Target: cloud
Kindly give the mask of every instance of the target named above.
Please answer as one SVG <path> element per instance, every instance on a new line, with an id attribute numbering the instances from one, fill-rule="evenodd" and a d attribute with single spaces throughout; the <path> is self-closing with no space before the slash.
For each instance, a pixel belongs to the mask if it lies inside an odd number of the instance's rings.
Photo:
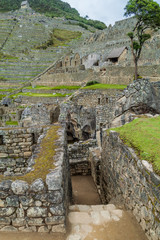
<path id="1" fill-rule="evenodd" d="M 126 5 L 128 1 L 129 0 L 63 0 L 67 2 L 71 5 L 71 6 L 75 8 L 79 11 L 80 15 L 84 17 L 84 16 L 88 15 L 90 17 L 89 18 L 102 21 L 106 23 L 106 25 L 112 24 L 113 25 L 115 21 L 122 20 L 124 17 L 124 8 Z M 157 1 L 160 5 L 160 0 L 158 0 Z"/>

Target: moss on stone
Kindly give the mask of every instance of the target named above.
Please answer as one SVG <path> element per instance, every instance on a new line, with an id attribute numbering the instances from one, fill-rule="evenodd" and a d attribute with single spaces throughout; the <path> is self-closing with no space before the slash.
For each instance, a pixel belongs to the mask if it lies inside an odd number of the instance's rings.
<path id="1" fill-rule="evenodd" d="M 56 140 L 58 140 L 58 131 L 60 127 L 61 126 L 58 126 L 52 125 L 47 132 L 46 136 L 43 138 L 40 147 L 40 151 L 37 155 L 37 157 L 35 160 L 35 165 L 33 166 L 34 170 L 30 172 L 23 176 L 12 176 L 14 177 L 9 176 L 5 177 L 1 175 L 0 177 L 0 181 L 9 179 L 14 181 L 15 180 L 22 180 L 28 182 L 29 184 L 33 182 L 35 180 L 39 178 L 41 178 L 45 181 L 46 176 L 50 171 L 50 169 L 54 169 L 55 167 L 54 162 L 54 158 L 56 151 L 55 151 L 57 147 L 56 144 Z"/>

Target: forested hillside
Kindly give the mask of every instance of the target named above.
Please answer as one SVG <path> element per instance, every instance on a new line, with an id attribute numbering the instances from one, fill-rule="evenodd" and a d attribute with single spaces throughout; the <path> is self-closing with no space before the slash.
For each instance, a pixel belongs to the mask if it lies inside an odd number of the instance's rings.
<path id="1" fill-rule="evenodd" d="M 82 26 L 86 28 L 85 26 L 88 25 L 92 26 L 98 29 L 102 29 L 106 28 L 106 25 L 102 22 L 94 20 L 88 20 L 85 18 L 81 17 L 77 10 L 75 8 L 71 8 L 71 6 L 67 3 L 63 2 L 60 0 L 29 0 L 30 7 L 34 10 L 38 12 L 43 13 L 50 17 L 64 17 L 67 19 L 74 20 L 78 21 L 81 25 Z M 9 11 L 19 9 L 21 5 L 22 0 L 0 0 L 0 11 Z"/>

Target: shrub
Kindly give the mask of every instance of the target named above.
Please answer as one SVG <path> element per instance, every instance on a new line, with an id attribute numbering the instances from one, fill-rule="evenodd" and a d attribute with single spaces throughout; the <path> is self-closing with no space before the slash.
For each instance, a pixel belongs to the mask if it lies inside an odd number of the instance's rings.
<path id="1" fill-rule="evenodd" d="M 86 83 L 86 86 L 90 86 L 95 84 L 99 84 L 99 82 L 95 80 L 91 81 L 90 81 Z"/>

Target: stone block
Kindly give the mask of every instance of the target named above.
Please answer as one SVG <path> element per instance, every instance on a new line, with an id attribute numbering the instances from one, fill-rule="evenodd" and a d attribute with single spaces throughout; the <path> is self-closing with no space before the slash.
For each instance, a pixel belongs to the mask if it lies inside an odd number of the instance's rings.
<path id="1" fill-rule="evenodd" d="M 0 158 L 7 158 L 8 156 L 8 154 L 6 153 L 0 153 Z"/>
<path id="2" fill-rule="evenodd" d="M 48 198 L 47 199 L 49 203 L 51 203 L 58 204 L 62 202 L 63 198 L 63 194 L 62 190 L 58 191 L 52 191 L 48 193 Z"/>
<path id="3" fill-rule="evenodd" d="M 45 222 L 48 226 L 49 225 L 64 224 L 65 220 L 65 217 L 63 216 L 51 216 L 53 217 L 49 217 L 45 218 Z"/>
<path id="4" fill-rule="evenodd" d="M 21 195 L 26 193 L 26 192 L 29 188 L 29 186 L 27 182 L 19 180 L 14 181 L 11 185 L 11 188 L 14 193 L 18 195 Z"/>
<path id="5" fill-rule="evenodd" d="M 0 230 L 2 232 L 17 232 L 18 230 L 18 229 L 12 226 L 6 226 L 2 228 Z"/>
<path id="6" fill-rule="evenodd" d="M 32 152 L 24 152 L 24 158 L 29 158 L 32 154 Z"/>
<path id="7" fill-rule="evenodd" d="M 58 204 L 60 205 L 54 205 L 50 207 L 50 212 L 54 215 L 60 215 L 58 216 L 63 215 L 65 214 L 64 209 L 64 205 L 62 204 Z"/>
<path id="8" fill-rule="evenodd" d="M 25 226 L 26 224 L 26 220 L 23 218 L 16 218 L 12 220 L 12 222 L 13 226 L 18 227 Z"/>
<path id="9" fill-rule="evenodd" d="M 6 199 L 7 206 L 12 207 L 19 207 L 19 198 L 18 197 L 13 195 L 14 196 L 8 196 Z"/>
<path id="10" fill-rule="evenodd" d="M 46 226 L 42 226 L 38 228 L 38 232 L 43 233 L 48 233 L 49 231 L 49 230 Z"/>
<path id="11" fill-rule="evenodd" d="M 66 233 L 65 225 L 63 224 L 58 224 L 60 225 L 56 225 L 52 227 L 52 232 L 57 233 Z"/>
<path id="12" fill-rule="evenodd" d="M 1 216 L 0 221 L 0 225 L 10 225 L 11 221 L 11 219 L 9 217 L 3 218 Z"/>
<path id="13" fill-rule="evenodd" d="M 57 169 L 55 169 L 55 170 L 48 174 L 47 173 L 46 179 L 46 183 L 48 187 L 48 190 L 57 190 L 61 188 L 62 182 L 62 175 L 61 168 Z"/>
<path id="14" fill-rule="evenodd" d="M 30 207 L 27 211 L 27 216 L 32 218 L 33 216 L 33 218 L 38 217 L 47 217 L 47 208 L 37 207 Z"/>
<path id="15" fill-rule="evenodd" d="M 0 208 L 0 216 L 5 217 L 7 217 L 11 215 L 15 212 L 15 208 L 11 207 L 7 207 L 9 208 Z"/>
<path id="16" fill-rule="evenodd" d="M 27 220 L 28 225 L 35 226 L 40 226 L 44 225 L 43 218 L 31 218 Z"/>
<path id="17" fill-rule="evenodd" d="M 45 188 L 44 184 L 42 179 L 36 179 L 31 185 L 30 189 L 32 190 L 30 191 L 36 192 L 40 192 L 44 190 Z"/>

